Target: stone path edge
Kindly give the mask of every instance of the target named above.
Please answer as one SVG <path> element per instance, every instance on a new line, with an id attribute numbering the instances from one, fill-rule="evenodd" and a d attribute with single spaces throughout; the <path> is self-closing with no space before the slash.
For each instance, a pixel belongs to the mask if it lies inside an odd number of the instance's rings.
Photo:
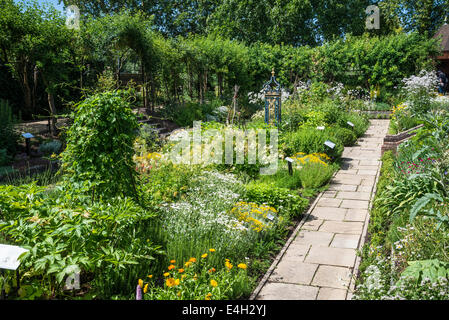
<path id="1" fill-rule="evenodd" d="M 284 255 L 291 243 L 297 235 L 299 231 L 306 222 L 311 213 L 314 209 L 326 190 L 324 190 L 316 197 L 314 201 L 296 227 L 281 250 L 276 257 L 268 270 L 260 281 L 256 288 L 252 293 L 249 300 L 255 300 L 264 286 Z M 332 181 L 332 180 L 339 171 L 338 169 L 332 176 L 328 181 Z"/>
<path id="2" fill-rule="evenodd" d="M 381 157 L 379 166 L 378 167 L 375 180 L 373 186 L 373 188 L 369 202 L 368 213 L 366 216 L 364 223 L 364 227 L 361 236 L 357 250 L 359 252 L 361 251 L 366 242 L 366 238 L 368 230 L 370 219 L 370 215 L 373 205 L 377 192 L 377 185 L 380 175 L 383 163 Z M 356 259 L 353 270 L 353 274 L 351 278 L 346 295 L 346 300 L 350 300 L 354 291 L 355 287 L 355 283 L 358 277 L 359 269 L 362 257 L 357 254 Z"/>

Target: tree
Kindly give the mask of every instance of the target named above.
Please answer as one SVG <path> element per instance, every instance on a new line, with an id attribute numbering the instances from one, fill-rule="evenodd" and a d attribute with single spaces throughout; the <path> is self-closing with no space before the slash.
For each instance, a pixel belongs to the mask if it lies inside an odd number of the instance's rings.
<path id="1" fill-rule="evenodd" d="M 58 11 L 51 7 L 43 7 L 36 2 L 31 2 L 27 5 L 20 3 L 16 4 L 11 0 L 6 0 L 1 2 L 0 28 L 2 32 L 0 39 L 0 45 L 2 53 L 1 59 L 10 69 L 15 78 L 19 81 L 23 92 L 26 112 L 30 112 L 35 109 L 35 90 L 37 82 L 41 79 L 45 86 L 48 97 L 49 110 L 52 117 L 52 129 L 56 129 L 55 122 L 56 107 L 54 101 L 54 95 L 68 80 L 68 74 L 71 68 L 68 54 L 72 41 L 72 31 L 66 28 L 65 21 Z"/>

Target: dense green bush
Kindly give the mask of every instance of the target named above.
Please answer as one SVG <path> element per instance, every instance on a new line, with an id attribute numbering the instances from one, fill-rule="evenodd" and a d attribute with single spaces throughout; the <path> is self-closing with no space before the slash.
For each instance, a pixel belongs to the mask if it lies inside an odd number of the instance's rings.
<path id="1" fill-rule="evenodd" d="M 351 129 L 336 126 L 334 127 L 327 128 L 327 130 L 331 136 L 335 137 L 338 140 L 342 142 L 344 146 L 350 146 L 354 144 L 357 139 L 357 137 L 355 131 Z"/>
<path id="2" fill-rule="evenodd" d="M 315 128 L 303 127 L 298 130 L 298 131 L 286 133 L 281 139 L 281 147 L 284 153 L 289 156 L 301 152 L 306 154 L 319 153 L 325 153 L 331 157 L 336 158 L 340 157 L 344 149 L 343 144 L 328 133 Z M 327 140 L 332 141 L 335 145 L 334 149 L 331 149 L 324 144 Z"/>
<path id="3" fill-rule="evenodd" d="M 310 162 L 305 163 L 302 167 L 298 172 L 303 188 L 310 189 L 316 189 L 322 186 L 329 181 L 336 169 L 335 165 L 324 165 L 320 163 L 314 162 L 308 161 Z"/>
<path id="4" fill-rule="evenodd" d="M 269 184 L 261 182 L 256 181 L 249 183 L 246 187 L 246 197 L 247 201 L 262 204 L 264 203 L 274 207 L 282 214 L 288 215 L 292 217 L 296 217 L 303 213 L 308 204 L 308 200 L 300 197 L 298 194 L 286 188 L 281 188 L 277 187 L 273 184 Z"/>
<path id="5" fill-rule="evenodd" d="M 60 141 L 55 140 L 55 141 L 48 142 L 43 144 L 39 146 L 39 151 L 45 155 L 48 156 L 53 154 L 57 154 L 61 150 L 62 144 Z"/>
<path id="6" fill-rule="evenodd" d="M 354 124 L 354 131 L 358 137 L 362 136 L 365 132 L 369 126 L 369 120 L 367 115 L 359 115 L 355 113 L 345 113 L 338 119 L 337 124 L 338 125 L 343 128 L 349 128 L 348 121 Z"/>
<path id="7" fill-rule="evenodd" d="M 134 151 L 133 146 L 138 127 L 136 116 L 132 111 L 123 96 L 124 92 L 118 91 L 111 91 L 91 96 L 78 104 L 75 111 L 73 124 L 68 131 L 67 147 L 62 156 L 63 162 L 62 169 L 65 175 L 64 180 L 67 186 L 77 190 L 87 192 L 94 198 L 100 198 L 104 196 L 115 196 L 120 195 L 137 196 L 137 189 L 135 179 L 136 174 L 133 158 Z"/>

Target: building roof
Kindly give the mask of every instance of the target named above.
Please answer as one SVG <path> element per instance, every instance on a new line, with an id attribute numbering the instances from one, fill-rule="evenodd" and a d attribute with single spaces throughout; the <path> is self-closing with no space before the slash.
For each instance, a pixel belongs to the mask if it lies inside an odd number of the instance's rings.
<path id="1" fill-rule="evenodd" d="M 440 28 L 435 34 L 433 37 L 434 38 L 441 38 L 441 44 L 440 46 L 442 51 L 449 51 L 449 24 L 445 23 Z"/>

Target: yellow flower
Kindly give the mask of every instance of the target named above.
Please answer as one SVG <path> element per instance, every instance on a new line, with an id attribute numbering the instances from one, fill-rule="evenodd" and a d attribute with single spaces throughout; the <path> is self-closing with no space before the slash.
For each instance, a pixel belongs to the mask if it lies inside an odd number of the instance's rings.
<path id="1" fill-rule="evenodd" d="M 143 293 L 147 293 L 148 289 L 148 284 L 146 284 L 143 289 Z"/>
<path id="2" fill-rule="evenodd" d="M 168 277 L 170 274 L 171 273 L 167 272 L 163 274 L 165 276 L 163 277 Z"/>
<path id="3" fill-rule="evenodd" d="M 211 293 L 208 293 L 207 295 L 206 293 L 205 300 L 211 300 L 212 293 L 211 295 Z"/>
<path id="4" fill-rule="evenodd" d="M 215 252 L 216 250 L 212 248 L 208 250 L 211 252 Z"/>
<path id="5" fill-rule="evenodd" d="M 185 270 L 181 268 L 181 269 L 178 270 L 179 273 L 183 273 Z"/>
<path id="6" fill-rule="evenodd" d="M 141 279 L 138 280 L 138 286 L 139 284 L 140 288 L 143 288 L 143 280 Z"/>
<path id="7" fill-rule="evenodd" d="M 177 294 L 178 297 L 181 297 L 181 292 L 180 290 Z"/>
<path id="8" fill-rule="evenodd" d="M 213 287 L 217 287 L 218 285 L 217 281 L 213 280 L 211 280 L 210 283 Z"/>
<path id="9" fill-rule="evenodd" d="M 180 279 L 177 278 L 174 283 L 176 284 L 174 285 L 179 285 L 180 283 Z"/>
<path id="10" fill-rule="evenodd" d="M 174 265 L 170 265 L 168 268 L 168 270 L 171 270 L 175 268 L 175 266 Z"/>
<path id="11" fill-rule="evenodd" d="M 193 263 L 189 261 L 185 263 L 185 266 L 188 267 Z"/>
<path id="12" fill-rule="evenodd" d="M 247 269 L 247 265 L 243 263 L 239 263 L 241 264 L 238 264 L 238 268 L 245 269 Z"/>
<path id="13" fill-rule="evenodd" d="M 226 260 L 225 265 L 229 270 L 232 269 L 233 265 L 228 261 L 227 262 Z"/>
<path id="14" fill-rule="evenodd" d="M 148 275 L 148 279 L 149 277 L 150 279 L 154 276 L 152 275 Z"/>
<path id="15" fill-rule="evenodd" d="M 196 262 L 196 258 L 193 257 L 189 259 L 189 262 L 193 263 Z"/>
<path id="16" fill-rule="evenodd" d="M 204 254 L 200 257 L 205 258 L 207 257 L 207 253 Z"/>
<path id="17" fill-rule="evenodd" d="M 173 278 L 170 278 L 166 279 L 166 285 L 167 287 L 171 287 L 175 285 L 175 279 Z"/>

